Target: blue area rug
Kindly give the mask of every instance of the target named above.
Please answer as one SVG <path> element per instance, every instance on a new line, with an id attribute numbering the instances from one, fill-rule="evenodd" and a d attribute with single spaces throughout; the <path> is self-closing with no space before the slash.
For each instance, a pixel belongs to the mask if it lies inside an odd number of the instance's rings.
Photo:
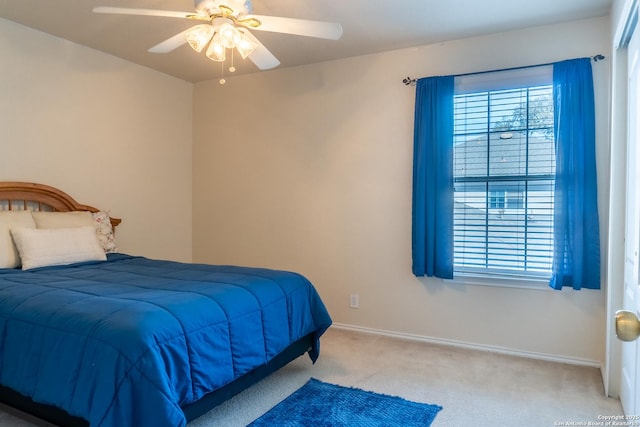
<path id="1" fill-rule="evenodd" d="M 325 383 L 312 378 L 303 386 L 262 416 L 249 425 L 253 427 L 268 426 L 288 427 L 319 426 L 333 427 L 337 426 L 360 427 L 393 427 L 430 426 L 437 414 L 443 408 L 437 405 L 432 405 L 413 402 L 398 397 L 379 394 L 362 390 Z"/>

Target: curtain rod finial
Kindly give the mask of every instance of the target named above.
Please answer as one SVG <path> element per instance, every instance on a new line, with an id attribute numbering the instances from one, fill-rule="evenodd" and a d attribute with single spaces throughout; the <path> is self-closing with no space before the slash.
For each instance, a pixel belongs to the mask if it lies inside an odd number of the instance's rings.
<path id="1" fill-rule="evenodd" d="M 403 79 L 403 83 L 408 86 L 409 85 L 410 85 L 414 86 L 416 83 L 416 79 L 413 79 L 409 77 L 407 77 Z"/>
<path id="2" fill-rule="evenodd" d="M 597 62 L 605 59 L 605 56 L 601 54 L 598 54 L 592 57 L 592 58 L 594 62 Z"/>

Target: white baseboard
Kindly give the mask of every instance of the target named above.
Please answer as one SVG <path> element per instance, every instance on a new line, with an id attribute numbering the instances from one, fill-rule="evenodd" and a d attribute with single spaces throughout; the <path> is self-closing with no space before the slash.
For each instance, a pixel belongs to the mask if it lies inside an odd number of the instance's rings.
<path id="1" fill-rule="evenodd" d="M 601 362 L 594 360 L 585 359 L 542 353 L 510 349 L 503 347 L 480 344 L 418 335 L 370 328 L 352 325 L 337 323 L 333 323 L 331 327 L 333 328 L 378 335 L 393 337 L 434 344 L 451 346 L 468 349 L 488 352 L 553 362 L 592 367 L 602 369 Z"/>

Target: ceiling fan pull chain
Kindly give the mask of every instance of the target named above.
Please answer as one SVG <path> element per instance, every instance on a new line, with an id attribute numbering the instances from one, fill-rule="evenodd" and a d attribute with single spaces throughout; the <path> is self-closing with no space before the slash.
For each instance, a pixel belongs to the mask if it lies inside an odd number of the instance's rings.
<path id="1" fill-rule="evenodd" d="M 235 49 L 231 49 L 231 64 L 229 68 L 229 72 L 233 73 L 234 71 L 235 73 L 236 69 L 234 65 L 234 53 Z"/>
<path id="2" fill-rule="evenodd" d="M 221 85 L 223 85 L 227 82 L 226 81 L 224 78 L 224 61 L 221 61 L 221 77 L 219 81 L 220 86 Z"/>

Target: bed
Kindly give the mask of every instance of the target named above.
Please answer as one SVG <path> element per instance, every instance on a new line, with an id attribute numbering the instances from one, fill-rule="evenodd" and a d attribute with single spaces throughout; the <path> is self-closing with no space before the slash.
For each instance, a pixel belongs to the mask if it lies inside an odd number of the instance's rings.
<path id="1" fill-rule="evenodd" d="M 91 206 L 80 204 L 63 191 L 39 183 L 0 182 L 0 235 L 4 240 L 5 264 L 0 267 L 0 402 L 56 425 L 104 427 L 183 426 L 306 352 L 314 362 L 319 355 L 319 339 L 332 321 L 314 286 L 301 274 L 261 268 L 183 263 L 151 259 L 116 252 L 113 230 L 121 221 Z M 15 247 L 7 249 L 7 232 Z"/>

